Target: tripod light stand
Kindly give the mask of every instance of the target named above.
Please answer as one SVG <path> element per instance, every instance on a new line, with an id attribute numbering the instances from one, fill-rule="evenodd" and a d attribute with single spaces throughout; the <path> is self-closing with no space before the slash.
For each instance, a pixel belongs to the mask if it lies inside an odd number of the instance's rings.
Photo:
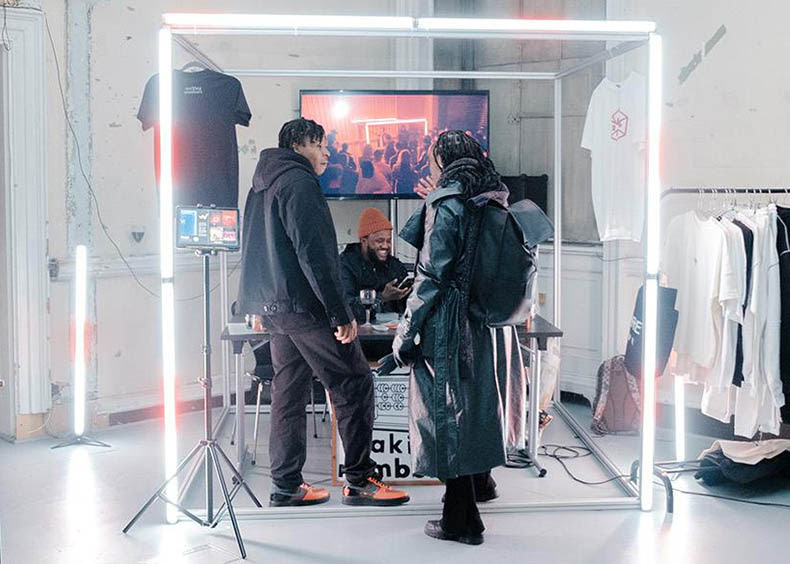
<path id="1" fill-rule="evenodd" d="M 204 438 L 199 441 L 182 461 L 178 463 L 176 470 L 154 493 L 125 527 L 122 532 L 127 533 L 147 509 L 158 499 L 176 508 L 182 513 L 202 526 L 215 527 L 226 510 L 231 521 L 241 557 L 246 559 L 246 554 L 232 502 L 239 490 L 243 488 L 258 508 L 262 505 L 246 483 L 244 479 L 212 435 L 211 404 L 212 393 L 210 330 L 210 286 L 209 263 L 210 256 L 217 253 L 217 249 L 203 249 L 195 251 L 203 260 L 204 324 L 204 341 L 203 345 L 204 373 L 199 382 L 204 391 Z M 165 493 L 166 488 L 189 463 L 196 456 L 203 457 L 205 466 L 205 485 L 206 519 L 202 519 L 188 510 L 175 500 L 168 498 Z M 225 502 L 215 514 L 213 502 L 213 484 L 214 472 L 221 487 Z M 222 469 L 223 461 L 233 477 L 233 487 L 229 490 Z"/>

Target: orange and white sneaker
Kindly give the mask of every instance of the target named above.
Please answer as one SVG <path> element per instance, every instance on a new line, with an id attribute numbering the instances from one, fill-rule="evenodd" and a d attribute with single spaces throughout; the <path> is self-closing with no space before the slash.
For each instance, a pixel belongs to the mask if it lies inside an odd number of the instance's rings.
<path id="1" fill-rule="evenodd" d="M 395 506 L 403 504 L 410 500 L 409 496 L 405 491 L 398 490 L 384 484 L 373 477 L 369 477 L 364 485 L 360 486 L 354 485 L 347 483 L 343 490 L 343 494 L 342 503 L 347 505 L 366 506 Z"/>
<path id="2" fill-rule="evenodd" d="M 273 507 L 292 506 L 302 506 L 319 504 L 327 502 L 330 498 L 330 494 L 327 489 L 313 486 L 303 482 L 298 488 L 292 492 L 274 491 L 270 494 L 270 500 L 269 505 Z"/>

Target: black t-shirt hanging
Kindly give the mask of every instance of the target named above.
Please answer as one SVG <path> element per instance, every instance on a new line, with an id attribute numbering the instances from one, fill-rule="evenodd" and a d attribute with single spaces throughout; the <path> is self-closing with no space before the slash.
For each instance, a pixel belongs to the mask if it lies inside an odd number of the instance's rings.
<path id="1" fill-rule="evenodd" d="M 215 205 L 219 207 L 238 207 L 239 180 L 236 124 L 248 126 L 251 116 L 240 81 L 234 77 L 210 70 L 191 72 L 173 70 L 173 205 Z M 137 116 L 145 131 L 156 124 L 154 153 L 157 185 L 160 177 L 159 146 L 159 74 L 151 77 L 145 87 L 142 101 Z"/>

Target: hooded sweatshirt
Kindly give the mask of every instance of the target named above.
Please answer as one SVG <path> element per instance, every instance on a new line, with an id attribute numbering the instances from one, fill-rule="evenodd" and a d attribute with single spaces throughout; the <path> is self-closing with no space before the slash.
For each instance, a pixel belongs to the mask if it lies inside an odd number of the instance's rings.
<path id="1" fill-rule="evenodd" d="M 304 157 L 289 149 L 274 148 L 262 151 L 247 198 L 244 215 L 242 247 L 242 267 L 239 295 L 240 312 L 261 315 L 265 326 L 275 333 L 295 333 L 324 326 L 335 327 L 349 323 L 352 318 L 343 296 L 336 236 L 330 212 L 310 162 Z"/>

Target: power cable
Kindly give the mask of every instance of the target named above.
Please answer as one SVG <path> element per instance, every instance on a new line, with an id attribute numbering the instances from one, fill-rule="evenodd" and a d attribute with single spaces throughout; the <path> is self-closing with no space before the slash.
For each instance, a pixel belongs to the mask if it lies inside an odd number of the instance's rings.
<path id="1" fill-rule="evenodd" d="M 586 485 L 601 485 L 625 478 L 630 478 L 630 475 L 618 475 L 606 480 L 594 482 L 581 479 L 574 475 L 566 464 L 565 460 L 570 460 L 584 458 L 592 455 L 592 451 L 588 447 L 582 446 L 570 446 L 551 444 L 540 445 L 539 451 L 539 455 L 547 457 L 557 461 L 574 481 Z M 564 452 L 569 454 L 558 454 Z"/>
<path id="2" fill-rule="evenodd" d="M 107 227 L 102 218 L 99 202 L 94 191 L 91 183 L 88 178 L 83 166 L 79 140 L 68 114 L 64 90 L 61 77 L 60 66 L 53 37 L 51 31 L 46 13 L 44 13 L 45 24 L 54 60 L 58 85 L 65 119 L 72 136 L 76 148 L 78 165 L 82 176 L 88 188 L 90 194 L 95 204 L 96 214 L 100 225 L 105 235 L 110 242 L 138 285 L 150 295 L 157 298 L 161 296 L 142 283 L 117 244 L 110 234 Z"/>
<path id="3" fill-rule="evenodd" d="M 3 20 L 2 35 L 1 35 L 3 46 L 6 51 L 11 51 L 10 36 L 8 32 L 7 21 L 7 9 L 8 5 L 5 1 L 3 4 Z"/>

